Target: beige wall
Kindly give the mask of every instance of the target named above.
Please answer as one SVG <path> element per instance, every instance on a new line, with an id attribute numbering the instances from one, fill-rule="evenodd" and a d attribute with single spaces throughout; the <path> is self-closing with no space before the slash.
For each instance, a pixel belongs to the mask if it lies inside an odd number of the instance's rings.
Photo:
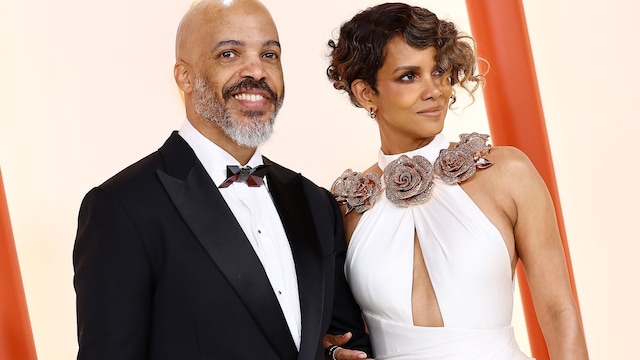
<path id="1" fill-rule="evenodd" d="M 172 79 L 173 41 L 176 24 L 192 0 L 160 1 L 0 0 L 0 159 L 38 353 L 41 359 L 71 359 L 77 351 L 71 257 L 77 212 L 82 196 L 113 173 L 160 146 L 171 130 L 179 127 L 184 117 L 180 98 Z M 593 359 L 627 359 L 637 352 L 636 326 L 640 320 L 636 259 L 640 248 L 637 228 L 640 194 L 634 183 L 639 174 L 635 159 L 640 127 L 636 110 L 640 77 L 636 71 L 638 26 L 636 16 L 640 7 L 635 0 L 594 1 L 590 0 L 528 0 L 525 4 L 544 108 L 589 347 Z M 273 159 L 298 170 L 325 187 L 346 167 L 362 169 L 375 161 L 378 144 L 376 128 L 363 110 L 352 109 L 345 96 L 334 91 L 324 77 L 326 42 L 334 28 L 360 9 L 378 2 L 362 0 L 333 0 L 315 1 L 265 0 L 279 25 L 288 95 L 273 139 L 264 150 Z M 472 107 L 449 116 L 445 132 L 452 138 L 463 131 L 488 131 L 481 98 Z M 425 6 L 468 29 L 463 0 L 411 1 Z M 516 312 L 515 323 L 521 345 L 527 347 L 520 313 Z"/>

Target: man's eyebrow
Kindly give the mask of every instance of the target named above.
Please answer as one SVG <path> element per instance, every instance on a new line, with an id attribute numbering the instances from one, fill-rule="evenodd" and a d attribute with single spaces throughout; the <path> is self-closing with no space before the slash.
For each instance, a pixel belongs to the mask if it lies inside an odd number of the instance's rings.
<path id="1" fill-rule="evenodd" d="M 222 40 L 215 45 L 212 50 L 215 50 L 221 47 L 223 47 L 229 45 L 240 46 L 244 45 L 244 43 L 240 41 L 236 40 Z"/>
<path id="2" fill-rule="evenodd" d="M 237 46 L 244 46 L 245 44 L 244 42 L 237 40 L 229 39 L 231 40 L 223 40 L 219 42 L 213 47 L 212 51 L 228 45 Z M 263 43 L 264 48 L 265 47 L 269 47 L 274 46 L 280 49 L 281 47 L 280 42 L 276 40 L 269 40 Z"/>
<path id="3" fill-rule="evenodd" d="M 280 41 L 274 40 L 268 40 L 262 45 L 266 47 L 273 46 L 275 46 L 279 48 L 280 50 L 281 46 L 279 42 Z"/>

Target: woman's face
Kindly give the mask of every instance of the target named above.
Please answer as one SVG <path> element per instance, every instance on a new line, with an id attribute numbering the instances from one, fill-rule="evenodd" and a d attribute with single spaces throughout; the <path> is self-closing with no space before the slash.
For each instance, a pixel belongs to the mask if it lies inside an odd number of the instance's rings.
<path id="1" fill-rule="evenodd" d="M 435 47 L 430 47 L 426 49 L 417 49 L 407 44 L 403 37 L 396 37 L 389 42 L 386 49 L 386 58 L 385 62 L 377 74 L 377 84 L 378 94 L 372 94 L 371 99 L 377 112 L 376 118 L 380 132 L 383 152 L 387 154 L 394 154 L 413 150 L 430 142 L 434 136 L 441 132 L 452 92 L 452 88 L 449 77 L 451 73 L 446 73 L 436 65 L 435 58 L 437 51 Z"/>

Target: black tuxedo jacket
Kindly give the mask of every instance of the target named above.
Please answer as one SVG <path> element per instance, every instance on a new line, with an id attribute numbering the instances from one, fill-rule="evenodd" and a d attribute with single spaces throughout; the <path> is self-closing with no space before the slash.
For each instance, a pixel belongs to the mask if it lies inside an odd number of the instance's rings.
<path id="1" fill-rule="evenodd" d="M 87 194 L 80 209 L 78 230 L 73 255 L 77 309 L 79 349 L 78 359 L 172 359 L 262 359 L 323 359 L 322 337 L 326 333 L 354 332 L 351 347 L 371 352 L 358 307 L 345 281 L 343 271 L 345 248 L 340 210 L 330 194 L 305 178 L 266 159 L 265 164 L 271 164 L 267 178 L 269 189 L 289 240 L 297 273 L 302 322 L 301 347 L 297 351 L 278 302 L 259 259 L 223 198 L 188 144 L 175 131 L 159 150 L 127 168 Z"/>

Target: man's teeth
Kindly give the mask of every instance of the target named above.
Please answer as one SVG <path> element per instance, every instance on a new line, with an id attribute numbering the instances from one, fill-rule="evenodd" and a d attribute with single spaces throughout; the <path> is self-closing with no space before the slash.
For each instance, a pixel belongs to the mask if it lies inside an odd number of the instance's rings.
<path id="1" fill-rule="evenodd" d="M 234 98 L 238 100 L 247 101 L 259 101 L 264 99 L 265 98 L 261 95 L 255 94 L 249 94 L 244 93 L 240 94 L 234 95 Z"/>

